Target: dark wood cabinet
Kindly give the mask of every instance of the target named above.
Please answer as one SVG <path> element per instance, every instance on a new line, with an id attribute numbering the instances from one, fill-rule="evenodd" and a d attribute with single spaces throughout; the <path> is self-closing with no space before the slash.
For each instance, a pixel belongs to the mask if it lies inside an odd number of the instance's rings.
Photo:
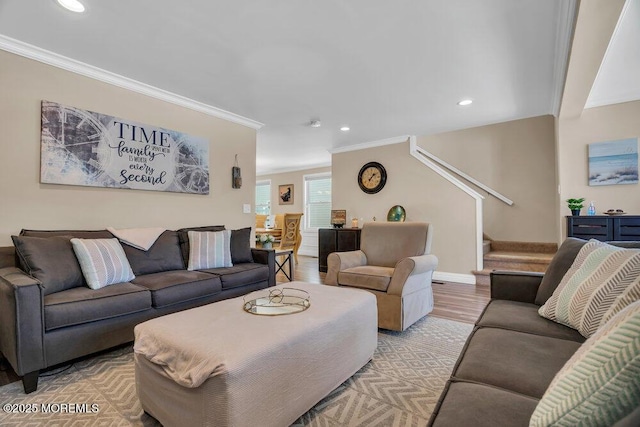
<path id="1" fill-rule="evenodd" d="M 613 216 L 567 216 L 567 236 L 580 238 L 588 240 L 593 238 L 602 241 L 627 241 L 640 240 L 640 216 L 629 216 L 625 215 Z"/>
<path id="2" fill-rule="evenodd" d="M 318 235 L 319 241 L 319 271 L 323 272 L 327 272 L 327 258 L 330 253 L 335 252 L 341 252 L 357 250 L 360 248 L 360 235 L 361 229 L 357 228 L 348 228 L 332 229 L 319 229 Z"/>

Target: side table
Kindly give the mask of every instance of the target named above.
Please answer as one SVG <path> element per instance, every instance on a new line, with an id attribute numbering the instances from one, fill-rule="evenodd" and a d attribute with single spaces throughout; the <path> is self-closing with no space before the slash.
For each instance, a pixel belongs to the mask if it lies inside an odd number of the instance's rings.
<path id="1" fill-rule="evenodd" d="M 282 272 L 289 281 L 293 281 L 294 277 L 293 260 L 292 261 L 293 249 L 275 249 L 275 257 L 276 269 L 275 274 L 277 275 L 278 272 Z M 285 272 L 284 266 L 288 264 L 288 274 L 286 270 Z"/>

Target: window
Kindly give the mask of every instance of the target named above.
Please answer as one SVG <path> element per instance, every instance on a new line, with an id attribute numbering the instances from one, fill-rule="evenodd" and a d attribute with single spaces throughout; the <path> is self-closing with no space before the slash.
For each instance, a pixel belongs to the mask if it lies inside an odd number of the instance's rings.
<path id="1" fill-rule="evenodd" d="M 270 215 L 270 198 L 271 190 L 270 179 L 265 181 L 258 181 L 256 184 L 256 189 L 255 214 L 261 214 Z"/>
<path id="2" fill-rule="evenodd" d="M 310 228 L 315 229 L 323 227 L 330 227 L 331 213 L 331 174 L 315 174 L 304 176 L 305 188 L 305 213 L 304 217 L 305 223 L 305 228 Z"/>

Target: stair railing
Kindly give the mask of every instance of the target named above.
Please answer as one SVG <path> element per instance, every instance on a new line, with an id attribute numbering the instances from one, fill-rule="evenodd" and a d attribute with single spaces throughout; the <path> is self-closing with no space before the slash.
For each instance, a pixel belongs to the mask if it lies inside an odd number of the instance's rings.
<path id="1" fill-rule="evenodd" d="M 419 161 L 431 169 L 439 175 L 467 194 L 475 200 L 476 240 L 476 270 L 483 270 L 483 250 L 482 246 L 483 242 L 483 202 L 484 196 L 479 193 L 448 171 L 446 170 L 433 160 L 433 156 L 425 150 L 417 146 L 416 136 L 409 136 L 410 154 Z"/>
<path id="2" fill-rule="evenodd" d="M 506 204 L 511 206 L 515 203 L 505 196 L 482 183 L 455 167 L 451 165 L 443 160 L 437 157 L 431 153 L 416 145 L 415 149 L 417 152 L 435 162 L 459 176 L 485 191 L 489 194 L 497 198 Z"/>

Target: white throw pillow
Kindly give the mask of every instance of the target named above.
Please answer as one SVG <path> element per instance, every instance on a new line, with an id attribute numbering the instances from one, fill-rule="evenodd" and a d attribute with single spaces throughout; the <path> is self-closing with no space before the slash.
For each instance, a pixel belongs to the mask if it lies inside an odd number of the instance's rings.
<path id="1" fill-rule="evenodd" d="M 628 305 L 640 299 L 640 249 L 628 249 L 616 247 L 596 240 L 591 240 L 582 247 L 573 263 L 550 298 L 539 310 L 540 315 L 554 321 L 576 329 L 587 338 L 593 335 L 597 329 Z"/>
<path id="2" fill-rule="evenodd" d="M 128 260 L 121 245 L 117 239 L 85 239 L 73 238 L 71 241 L 73 248 L 80 265 L 83 275 L 88 285 L 92 289 L 98 289 L 113 284 L 127 282 L 134 279 L 135 277 Z"/>
<path id="3" fill-rule="evenodd" d="M 640 401 L 640 300 L 623 309 L 586 341 L 555 376 L 533 413 L 529 423 L 530 427 L 557 425 L 562 426 L 590 425 L 595 426 L 610 426 L 623 419 L 635 409 Z"/>
<path id="4" fill-rule="evenodd" d="M 233 266 L 231 256 L 230 246 L 231 236 L 231 230 L 222 230 L 224 231 L 208 232 L 188 231 L 189 247 L 189 253 L 188 270 L 198 270 Z"/>

